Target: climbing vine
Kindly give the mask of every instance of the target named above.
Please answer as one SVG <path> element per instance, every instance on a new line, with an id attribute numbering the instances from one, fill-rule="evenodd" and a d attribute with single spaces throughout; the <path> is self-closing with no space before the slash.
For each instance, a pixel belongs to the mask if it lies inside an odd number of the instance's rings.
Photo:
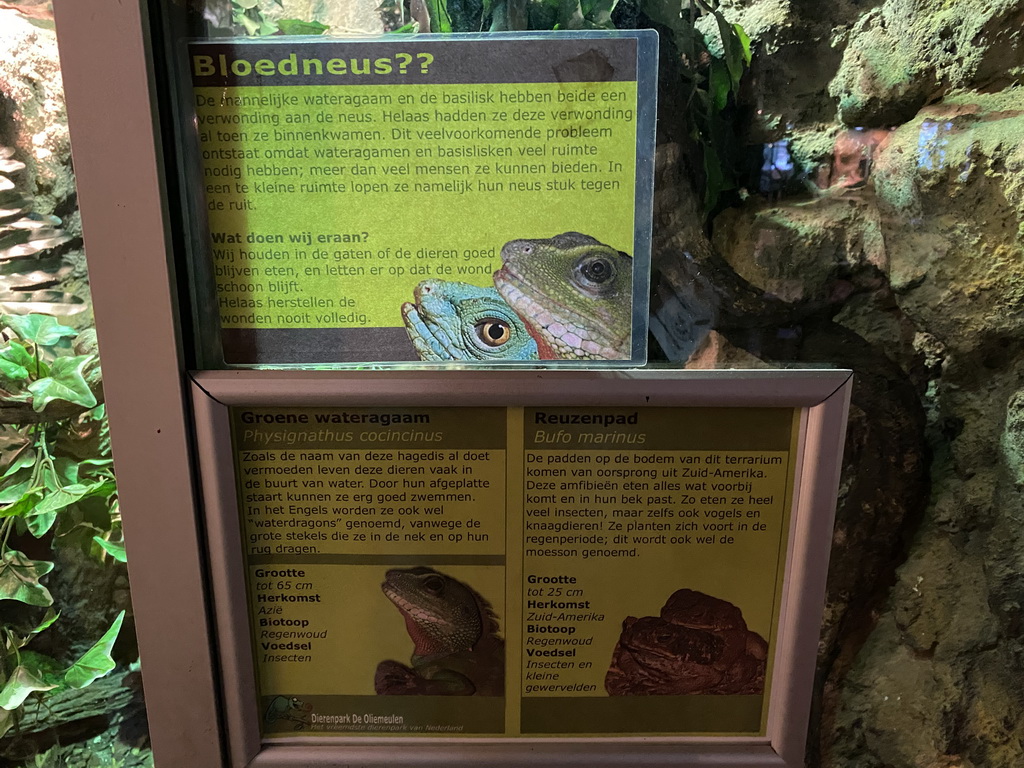
<path id="1" fill-rule="evenodd" d="M 68 665 L 29 647 L 35 638 L 59 620 L 54 599 L 42 580 L 55 568 L 55 560 L 36 560 L 20 551 L 18 542 L 40 540 L 41 548 L 75 547 L 101 560 L 126 561 L 107 429 L 94 331 L 79 332 L 46 315 L 0 316 L 4 342 L 0 346 L 0 607 L 0 737 L 17 725 L 20 712 L 31 697 L 39 701 L 68 688 L 84 688 L 114 668 L 111 651 L 124 617 L 123 610 L 95 645 Z"/>

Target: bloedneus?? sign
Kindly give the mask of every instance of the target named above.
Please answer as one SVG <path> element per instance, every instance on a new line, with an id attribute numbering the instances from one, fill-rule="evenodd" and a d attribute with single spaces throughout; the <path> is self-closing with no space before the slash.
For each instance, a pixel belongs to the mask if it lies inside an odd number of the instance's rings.
<path id="1" fill-rule="evenodd" d="M 193 43 L 190 47 L 196 191 L 203 204 L 196 213 L 209 235 L 194 262 L 204 310 L 201 326 L 221 329 L 206 338 L 228 364 L 288 364 L 380 361 L 465 362 L 641 363 L 645 360 L 653 155 L 655 34 L 651 32 L 499 37 L 396 37 L 367 41 L 297 39 Z"/>

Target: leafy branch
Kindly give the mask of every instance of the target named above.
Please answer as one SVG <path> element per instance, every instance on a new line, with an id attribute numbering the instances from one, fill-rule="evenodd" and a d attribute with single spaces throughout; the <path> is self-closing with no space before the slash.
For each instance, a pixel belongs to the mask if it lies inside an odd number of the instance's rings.
<path id="1" fill-rule="evenodd" d="M 284 35 L 319 35 L 327 30 L 328 26 L 315 21 L 304 21 L 296 19 L 282 19 L 275 22 L 268 19 L 261 7 L 260 0 L 231 0 L 231 21 L 248 36 L 262 37 L 279 34 Z M 273 0 L 279 7 L 284 8 L 282 0 Z"/>
<path id="2" fill-rule="evenodd" d="M 729 112 L 738 104 L 742 80 L 752 61 L 751 41 L 741 25 L 729 22 L 721 10 L 719 0 L 646 0 L 641 7 L 652 21 L 668 29 L 679 62 L 685 103 L 678 111 L 684 116 L 688 133 L 701 151 L 705 182 L 704 207 L 708 214 L 717 207 L 723 194 L 740 186 L 737 170 L 741 165 L 740 152 L 741 142 L 736 135 L 734 115 Z M 698 20 L 708 17 L 713 18 L 716 35 L 709 39 L 698 26 Z"/>
<path id="3" fill-rule="evenodd" d="M 679 62 L 685 103 L 675 108 L 686 120 L 687 132 L 701 152 L 705 181 L 704 209 L 709 213 L 719 205 L 723 195 L 739 186 L 740 146 L 730 111 L 738 103 L 742 80 L 752 61 L 751 40 L 741 26 L 728 20 L 722 12 L 718 0 L 635 0 L 637 7 L 655 24 L 668 29 Z M 488 31 L 616 29 L 613 15 L 621 0 L 385 0 L 379 10 L 395 19 L 393 32 L 415 32 L 420 30 L 438 33 Z M 700 18 L 713 18 L 718 40 L 708 39 L 698 26 Z"/>
<path id="4" fill-rule="evenodd" d="M 52 537 L 52 546 L 75 546 L 99 559 L 125 560 L 113 472 L 94 334 L 90 330 L 81 334 L 46 315 L 0 316 L 6 342 L 0 346 L 0 521 L 0 602 L 10 601 L 26 608 L 0 610 L 0 736 L 16 724 L 19 712 L 29 697 L 44 697 L 69 688 L 83 688 L 115 667 L 110 653 L 124 617 L 123 611 L 92 648 L 68 666 L 25 647 L 58 619 L 53 597 L 41 580 L 54 569 L 54 561 L 31 559 L 13 545 L 25 537 Z"/>

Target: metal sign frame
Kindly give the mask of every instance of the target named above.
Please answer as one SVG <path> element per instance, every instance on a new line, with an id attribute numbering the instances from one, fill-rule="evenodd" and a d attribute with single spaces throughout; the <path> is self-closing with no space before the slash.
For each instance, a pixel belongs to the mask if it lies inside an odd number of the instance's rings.
<path id="1" fill-rule="evenodd" d="M 844 434 L 852 385 L 851 371 L 618 371 L 566 372 L 306 372 L 204 372 L 193 375 L 192 391 L 218 643 L 217 648 L 230 768 L 293 768 L 343 764 L 367 766 L 584 765 L 632 766 L 657 764 L 742 766 L 752 768 L 798 768 L 803 762 Z M 368 736 L 293 737 L 287 745 L 261 743 L 254 662 L 245 587 L 245 565 L 229 418 L 230 406 L 441 407 L 495 406 L 792 407 L 801 409 L 792 510 L 766 737 L 477 737 L 460 739 Z"/>
<path id="2" fill-rule="evenodd" d="M 162 138 L 146 0 L 55 0 L 54 9 L 82 224 L 87 246 L 95 320 L 102 350 L 104 383 L 129 559 L 128 565 L 138 645 L 145 668 L 142 672 L 152 749 L 158 766 L 220 767 L 224 761 L 223 731 L 217 694 L 204 557 L 194 489 L 190 419 L 184 388 L 185 357 L 177 292 L 179 277 L 173 255 Z"/>

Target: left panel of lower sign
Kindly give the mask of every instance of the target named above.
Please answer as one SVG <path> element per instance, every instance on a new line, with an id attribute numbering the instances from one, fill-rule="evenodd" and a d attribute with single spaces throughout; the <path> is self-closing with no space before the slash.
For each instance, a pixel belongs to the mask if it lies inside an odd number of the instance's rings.
<path id="1" fill-rule="evenodd" d="M 446 735 L 495 735 L 505 731 L 505 409 L 258 409 L 233 410 L 236 473 L 247 567 L 248 594 L 263 732 L 266 737 L 313 734 Z"/>

